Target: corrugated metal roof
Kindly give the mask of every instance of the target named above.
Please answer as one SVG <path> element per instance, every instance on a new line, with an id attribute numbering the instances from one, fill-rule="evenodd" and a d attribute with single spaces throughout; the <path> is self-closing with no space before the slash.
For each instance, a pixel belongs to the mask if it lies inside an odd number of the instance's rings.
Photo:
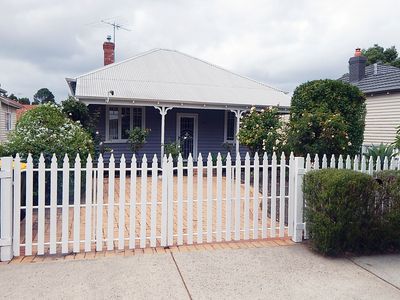
<path id="1" fill-rule="evenodd" d="M 76 83 L 75 94 L 77 98 L 90 97 L 107 98 L 107 91 L 114 90 L 114 98 L 165 101 L 186 103 L 219 104 L 231 105 L 290 106 L 290 97 L 282 91 L 243 76 L 234 73 L 209 63 L 177 51 L 164 49 L 155 49 L 126 60 L 106 66 L 75 78 Z"/>
<path id="2" fill-rule="evenodd" d="M 365 71 L 366 77 L 359 81 L 350 83 L 361 89 L 365 93 L 371 93 L 391 91 L 400 89 L 400 68 L 395 67 L 381 64 L 377 64 L 376 67 L 376 74 L 374 70 L 375 66 L 374 65 L 370 65 L 366 67 Z M 349 83 L 349 74 L 347 73 L 338 79 Z"/>

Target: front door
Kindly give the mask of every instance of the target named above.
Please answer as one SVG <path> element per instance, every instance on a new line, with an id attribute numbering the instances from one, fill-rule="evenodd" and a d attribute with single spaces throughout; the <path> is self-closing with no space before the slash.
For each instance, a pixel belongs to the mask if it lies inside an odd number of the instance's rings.
<path id="1" fill-rule="evenodd" d="M 183 159 L 187 159 L 190 153 L 191 153 L 194 159 L 198 158 L 197 157 L 197 114 L 177 114 L 177 142 L 180 143 L 181 152 Z"/>

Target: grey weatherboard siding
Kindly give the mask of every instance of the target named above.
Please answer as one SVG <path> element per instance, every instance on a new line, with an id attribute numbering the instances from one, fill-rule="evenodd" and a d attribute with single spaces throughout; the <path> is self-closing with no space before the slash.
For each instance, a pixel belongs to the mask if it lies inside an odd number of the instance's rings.
<path id="1" fill-rule="evenodd" d="M 223 147 L 224 139 L 225 110 L 195 109 L 188 109 L 174 108 L 166 114 L 165 125 L 165 143 L 176 141 L 177 113 L 198 114 L 198 153 L 202 154 L 204 161 L 209 152 L 215 154 L 219 152 L 226 153 L 226 151 Z M 151 129 L 147 142 L 139 153 L 139 159 L 145 153 L 148 159 L 152 159 L 155 153 L 159 159 L 161 148 L 161 116 L 158 110 L 153 107 L 145 107 L 145 128 Z M 104 139 L 106 135 L 106 105 L 89 105 L 91 112 L 99 111 L 99 120 L 97 126 L 100 135 Z M 113 149 L 114 156 L 119 161 L 122 154 L 129 155 L 128 160 L 132 153 L 128 143 L 123 142 L 121 143 L 105 143 L 106 147 Z M 241 145 L 240 150 L 243 159 L 248 148 Z M 232 157 L 236 155 L 235 150 L 233 145 L 231 153 Z M 104 155 L 105 159 L 108 160 L 110 153 Z"/>

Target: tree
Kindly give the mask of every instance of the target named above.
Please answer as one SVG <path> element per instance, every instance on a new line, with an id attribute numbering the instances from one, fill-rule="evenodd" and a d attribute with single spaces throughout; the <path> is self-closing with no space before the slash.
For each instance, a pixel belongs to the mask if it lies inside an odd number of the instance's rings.
<path id="1" fill-rule="evenodd" d="M 18 101 L 20 104 L 26 105 L 30 105 L 30 101 L 29 98 L 25 97 L 21 97 L 23 98 L 19 98 Z"/>
<path id="2" fill-rule="evenodd" d="M 367 49 L 362 49 L 362 53 L 366 58 L 367 56 L 367 65 L 370 65 L 379 62 L 389 65 L 400 67 L 400 58 L 398 57 L 398 53 L 394 45 L 389 48 L 385 49 L 377 44 L 374 44 L 374 46 Z"/>
<path id="3" fill-rule="evenodd" d="M 7 97 L 10 99 L 16 101 L 18 101 L 18 98 L 12 93 Z"/>
<path id="4" fill-rule="evenodd" d="M 296 155 L 316 154 L 321 155 L 325 154 L 329 156 L 333 154 L 354 155 L 359 153 L 362 144 L 365 125 L 365 116 L 366 112 L 365 97 L 361 91 L 355 86 L 336 80 L 315 80 L 302 84 L 296 88 L 293 95 L 291 105 L 288 142 L 294 151 Z"/>
<path id="5" fill-rule="evenodd" d="M 263 109 L 260 111 L 256 111 L 255 107 L 252 107 L 249 113 L 245 115 L 242 119 L 237 137 L 240 143 L 248 147 L 253 156 L 256 152 L 260 155 L 265 152 L 270 153 L 277 150 L 281 150 L 282 136 L 282 124 L 277 108 L 271 108 Z"/>
<path id="6" fill-rule="evenodd" d="M 32 104 L 36 105 L 39 104 L 44 104 L 49 102 L 54 103 L 55 103 L 55 98 L 52 92 L 46 88 L 42 88 L 37 91 L 38 92 L 34 95 L 34 99 Z"/>
<path id="7" fill-rule="evenodd" d="M 83 127 L 89 130 L 90 131 L 92 131 L 91 116 L 89 112 L 88 106 L 81 102 L 76 100 L 75 98 L 70 96 L 66 100 L 62 101 L 62 110 L 66 115 L 69 118 L 74 121 L 79 121 Z"/>

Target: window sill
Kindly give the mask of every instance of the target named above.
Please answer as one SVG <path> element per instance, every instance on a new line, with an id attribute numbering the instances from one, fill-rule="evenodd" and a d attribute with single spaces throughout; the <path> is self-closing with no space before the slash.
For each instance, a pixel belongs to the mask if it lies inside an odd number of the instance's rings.
<path id="1" fill-rule="evenodd" d="M 126 143 L 129 141 L 126 139 L 124 140 L 107 140 L 103 142 L 109 144 L 122 143 Z"/>

